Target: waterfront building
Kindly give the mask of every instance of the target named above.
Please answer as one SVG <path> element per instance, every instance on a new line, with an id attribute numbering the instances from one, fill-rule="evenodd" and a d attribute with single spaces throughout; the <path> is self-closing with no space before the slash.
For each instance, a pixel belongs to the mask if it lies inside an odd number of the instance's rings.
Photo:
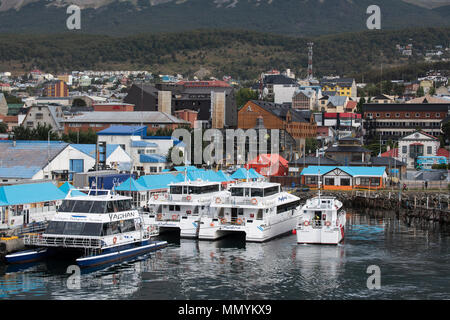
<path id="1" fill-rule="evenodd" d="M 37 223 L 42 223 L 49 220 L 55 215 L 57 206 L 66 198 L 66 193 L 59 189 L 52 183 L 47 182 L 42 183 L 34 183 L 0 186 L 0 230 L 5 230 L 25 227 L 30 224 Z"/>
<path id="2" fill-rule="evenodd" d="M 309 166 L 301 171 L 301 183 L 312 188 L 317 188 L 318 184 L 318 178 L 320 178 L 320 182 L 323 190 L 340 190 L 365 189 L 379 189 L 384 188 L 387 178 L 386 167 L 373 167 L 351 166 Z"/>

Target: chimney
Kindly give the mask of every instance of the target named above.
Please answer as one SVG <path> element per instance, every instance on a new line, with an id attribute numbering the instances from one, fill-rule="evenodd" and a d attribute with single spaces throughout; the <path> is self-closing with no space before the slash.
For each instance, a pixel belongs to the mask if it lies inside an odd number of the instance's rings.
<path id="1" fill-rule="evenodd" d="M 163 112 L 168 114 L 172 114 L 171 111 L 171 104 L 172 92 L 170 91 L 158 91 L 158 110 L 159 112 Z"/>

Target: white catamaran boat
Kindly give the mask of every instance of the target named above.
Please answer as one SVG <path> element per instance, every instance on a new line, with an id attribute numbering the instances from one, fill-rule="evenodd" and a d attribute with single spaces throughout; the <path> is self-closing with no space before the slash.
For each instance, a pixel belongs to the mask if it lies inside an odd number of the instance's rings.
<path id="1" fill-rule="evenodd" d="M 338 244 L 343 240 L 345 231 L 346 213 L 341 202 L 334 197 L 328 197 L 320 196 L 320 190 L 319 195 L 311 199 L 308 199 L 306 203 L 302 208 L 302 214 L 298 225 L 296 229 L 297 243 L 308 244 Z"/>
<path id="2" fill-rule="evenodd" d="M 246 241 L 262 242 L 291 231 L 296 227 L 300 213 L 300 199 L 294 195 L 281 191 L 281 187 L 279 183 L 258 182 L 243 182 L 230 187 L 230 195 L 219 197 L 215 197 L 211 205 L 213 215 L 202 217 L 202 225 L 199 231 L 199 239 L 214 240 L 233 232 L 244 232 L 246 237 Z"/>
<path id="3" fill-rule="evenodd" d="M 179 229 L 180 231 L 180 237 L 189 238 L 197 238 L 202 217 L 210 215 L 210 205 L 214 198 L 227 196 L 228 192 L 223 190 L 219 182 L 198 181 L 187 181 L 175 183 L 169 185 L 169 192 L 164 194 L 154 194 L 148 203 L 150 212 L 150 221 L 159 227 L 160 232 Z"/>
<path id="4" fill-rule="evenodd" d="M 114 194 L 109 190 L 90 190 L 87 195 L 73 197 L 65 199 L 46 229 L 42 234 L 24 234 L 24 244 L 35 249 L 14 253 L 6 256 L 6 261 L 10 263 L 21 263 L 39 260 L 55 254 L 75 256 L 77 264 L 82 267 L 90 267 L 119 261 L 167 246 L 167 241 L 154 241 L 150 238 L 158 234 L 157 226 L 148 224 L 136 209 L 132 208 L 131 198 Z"/>

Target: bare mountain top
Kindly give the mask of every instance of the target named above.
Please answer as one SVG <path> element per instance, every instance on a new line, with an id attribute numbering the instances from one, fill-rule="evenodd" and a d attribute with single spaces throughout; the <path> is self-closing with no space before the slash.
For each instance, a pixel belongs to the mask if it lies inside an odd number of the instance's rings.
<path id="1" fill-rule="evenodd" d="M 78 5 L 81 9 L 92 8 L 96 9 L 110 4 L 116 0 L 45 0 L 48 6 L 65 7 L 71 4 Z M 30 3 L 41 1 L 42 0 L 0 0 L 0 11 L 6 11 L 12 9 L 18 10 Z M 450 5 L 450 0 L 400 0 L 405 2 L 426 8 L 433 9 L 442 6 Z M 210 0 L 218 7 L 233 8 L 241 1 L 254 2 L 254 6 L 258 6 L 262 3 L 266 3 L 270 4 L 276 0 Z M 191 0 L 146 0 L 144 2 L 152 6 L 158 5 L 163 3 L 174 2 L 177 4 L 185 3 Z M 138 0 L 119 0 L 119 2 L 129 2 L 137 6 Z M 324 3 L 327 1 L 334 1 L 332 0 L 308 0 L 311 1 L 316 1 L 320 3 Z M 309 2 L 307 0 L 303 2 Z M 350 2 L 352 0 L 346 0 Z"/>
<path id="2" fill-rule="evenodd" d="M 409 3 L 423 7 L 432 9 L 438 7 L 450 5 L 450 0 L 402 0 L 405 2 Z"/>

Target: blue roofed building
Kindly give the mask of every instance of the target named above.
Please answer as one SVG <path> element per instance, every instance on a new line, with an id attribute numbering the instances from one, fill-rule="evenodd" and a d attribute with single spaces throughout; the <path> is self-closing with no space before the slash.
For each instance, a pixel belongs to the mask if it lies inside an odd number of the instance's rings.
<path id="1" fill-rule="evenodd" d="M 98 132 L 98 140 L 106 142 L 108 144 L 118 144 L 131 156 L 133 165 L 133 171 L 143 175 L 160 172 L 171 167 L 167 161 L 168 151 L 173 147 L 177 147 L 184 153 L 185 146 L 182 142 L 175 138 L 170 136 L 147 136 L 147 126 L 128 126 L 122 125 L 120 126 L 110 126 L 110 127 Z"/>
<path id="2" fill-rule="evenodd" d="M 66 193 L 59 189 L 52 182 L 45 182 L 41 183 L 35 183 L 8 185 L 0 186 L 0 229 L 4 230 L 17 228 L 34 223 L 42 223 L 51 219 L 56 212 L 56 208 L 60 205 L 62 200 L 66 198 Z"/>
<path id="3" fill-rule="evenodd" d="M 318 184 L 320 180 L 321 187 L 325 190 L 341 190 L 364 189 L 379 189 L 384 188 L 387 178 L 386 167 L 341 166 L 308 166 L 302 170 L 301 175 L 302 184 L 307 185 L 313 188 L 317 188 Z"/>

